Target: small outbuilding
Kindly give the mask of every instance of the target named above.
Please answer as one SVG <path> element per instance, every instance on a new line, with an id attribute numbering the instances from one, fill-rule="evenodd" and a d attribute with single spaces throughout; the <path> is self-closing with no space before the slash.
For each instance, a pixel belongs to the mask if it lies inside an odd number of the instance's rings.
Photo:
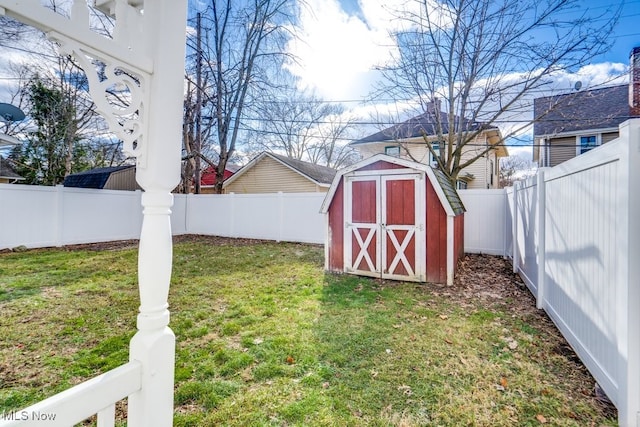
<path id="1" fill-rule="evenodd" d="M 113 190 L 127 190 L 132 191 L 140 189 L 136 181 L 136 165 L 122 165 L 122 166 L 98 168 L 72 174 L 66 176 L 63 182 L 63 187 L 70 187 Z"/>
<path id="2" fill-rule="evenodd" d="M 325 248 L 325 270 L 389 279 L 453 284 L 457 263 L 464 253 L 464 207 L 456 190 L 444 173 L 427 165 L 382 154 L 378 154 L 337 172 L 320 211 L 326 215 L 327 229 Z"/>

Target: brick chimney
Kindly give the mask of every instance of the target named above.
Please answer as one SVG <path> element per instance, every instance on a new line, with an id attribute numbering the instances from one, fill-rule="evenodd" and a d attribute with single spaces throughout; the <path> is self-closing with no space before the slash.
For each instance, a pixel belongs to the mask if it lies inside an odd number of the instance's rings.
<path id="1" fill-rule="evenodd" d="M 427 103 L 427 107 L 426 109 L 428 114 L 435 115 L 437 112 L 438 116 L 441 112 L 441 101 L 438 97 L 433 97 L 431 101 Z M 638 56 L 638 66 L 640 66 L 640 48 L 638 48 L 639 55 Z M 639 75 L 640 77 L 640 73 L 639 71 Z"/>
<path id="2" fill-rule="evenodd" d="M 630 116 L 640 116 L 640 46 L 633 48 L 630 55 L 630 67 L 629 90 L 629 96 Z"/>

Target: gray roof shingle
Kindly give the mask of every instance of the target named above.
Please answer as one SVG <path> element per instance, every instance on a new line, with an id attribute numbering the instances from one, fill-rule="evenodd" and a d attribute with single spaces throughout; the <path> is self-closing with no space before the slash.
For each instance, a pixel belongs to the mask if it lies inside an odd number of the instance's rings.
<path id="1" fill-rule="evenodd" d="M 548 111 L 540 120 L 534 123 L 534 136 L 553 135 L 571 132 L 611 128 L 617 128 L 619 124 L 630 118 L 629 111 L 628 96 L 629 84 L 621 85 L 538 98 L 534 99 L 534 117 L 539 117 Z"/>
<path id="2" fill-rule="evenodd" d="M 462 201 L 459 194 L 454 186 L 444 173 L 440 169 L 432 168 L 438 182 L 443 191 L 443 192 L 453 211 L 456 216 L 465 212 L 466 210 Z"/>
<path id="3" fill-rule="evenodd" d="M 306 176 L 319 183 L 326 184 L 331 184 L 336 173 L 336 170 L 328 167 L 315 164 L 300 160 L 293 159 L 282 155 L 272 153 L 268 153 L 268 155 L 272 156 L 281 162 L 296 170 Z"/>
<path id="4" fill-rule="evenodd" d="M 372 142 L 392 141 L 409 138 L 419 137 L 423 135 L 423 131 L 428 135 L 437 135 L 437 124 L 434 112 L 426 112 L 417 116 L 398 124 L 389 127 L 381 131 L 352 142 L 353 145 L 358 144 Z M 476 131 L 482 128 L 484 124 L 464 120 L 459 127 L 466 132 Z M 449 134 L 449 125 L 446 112 L 439 112 L 442 119 L 442 134 Z"/>
<path id="5" fill-rule="evenodd" d="M 114 172 L 125 169 L 135 167 L 134 165 L 125 165 L 121 166 L 97 168 L 69 175 L 65 178 L 63 183 L 64 187 L 90 188 L 97 189 L 103 189 L 111 174 Z"/>
<path id="6" fill-rule="evenodd" d="M 11 179 L 22 180 L 24 178 L 15 172 L 10 162 L 0 156 L 0 178 Z"/>

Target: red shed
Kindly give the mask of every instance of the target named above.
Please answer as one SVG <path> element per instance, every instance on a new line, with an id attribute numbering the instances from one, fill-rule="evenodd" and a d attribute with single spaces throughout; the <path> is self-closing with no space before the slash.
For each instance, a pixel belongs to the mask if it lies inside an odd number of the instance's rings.
<path id="1" fill-rule="evenodd" d="M 452 284 L 457 263 L 464 253 L 464 207 L 454 187 L 443 173 L 426 165 L 382 154 L 378 154 L 338 172 L 320 210 L 327 216 L 327 233 L 325 247 L 325 270 L 391 279 Z"/>

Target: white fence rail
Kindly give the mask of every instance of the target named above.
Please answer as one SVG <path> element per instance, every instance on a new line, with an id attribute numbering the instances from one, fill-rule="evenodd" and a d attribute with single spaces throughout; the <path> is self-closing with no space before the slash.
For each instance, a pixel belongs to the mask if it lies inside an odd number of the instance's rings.
<path id="1" fill-rule="evenodd" d="M 103 427 L 113 427 L 115 423 L 115 403 L 133 394 L 141 389 L 142 365 L 137 361 L 132 361 L 121 366 L 73 387 L 22 410 L 3 414 L 4 421 L 0 423 L 2 427 L 33 427 L 45 425 L 52 426 L 72 426 L 96 414 L 98 426 Z"/>
<path id="2" fill-rule="evenodd" d="M 640 182 L 640 120 L 631 120 L 620 125 L 620 138 L 601 147 L 539 174 L 537 179 L 518 184 L 508 193 L 513 217 L 513 267 L 523 278 L 537 299 L 537 305 L 546 311 L 618 409 L 620 426 L 640 426 L 640 193 L 637 187 Z"/>

